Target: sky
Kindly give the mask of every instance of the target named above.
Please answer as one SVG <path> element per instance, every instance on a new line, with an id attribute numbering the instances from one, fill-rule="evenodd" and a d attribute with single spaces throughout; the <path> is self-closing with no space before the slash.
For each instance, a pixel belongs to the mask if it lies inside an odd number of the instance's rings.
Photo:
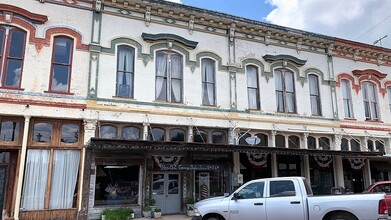
<path id="1" fill-rule="evenodd" d="M 169 0 L 169 1 L 220 12 L 259 21 L 293 28 L 325 35 L 335 37 L 356 41 L 372 45 L 376 42 L 375 45 L 391 49 L 391 0 Z"/>

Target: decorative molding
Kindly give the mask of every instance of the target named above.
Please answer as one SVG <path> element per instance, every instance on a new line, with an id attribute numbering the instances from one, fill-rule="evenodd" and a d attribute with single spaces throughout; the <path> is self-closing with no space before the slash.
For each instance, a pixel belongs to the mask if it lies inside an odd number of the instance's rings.
<path id="1" fill-rule="evenodd" d="M 193 33 L 195 20 L 195 16 L 194 15 L 190 15 L 189 23 L 188 24 L 189 34 L 192 35 Z"/>
<path id="2" fill-rule="evenodd" d="M 391 81 L 389 80 L 385 81 L 382 87 L 382 82 L 376 77 L 372 77 L 372 75 L 371 74 L 365 75 L 357 75 L 357 84 L 355 78 L 349 74 L 345 73 L 342 73 L 337 76 L 337 81 L 336 83 L 337 87 L 340 87 L 341 80 L 346 79 L 352 82 L 352 90 L 353 88 L 356 92 L 357 95 L 360 90 L 361 90 L 361 86 L 363 81 L 370 81 L 376 84 L 380 93 L 381 93 L 384 98 L 387 92 L 387 86 L 391 85 Z"/>
<path id="3" fill-rule="evenodd" d="M 370 79 L 372 77 L 370 76 L 375 76 L 380 79 L 384 79 L 387 75 L 387 74 L 379 72 L 379 71 L 372 69 L 367 69 L 365 70 L 354 70 L 352 71 L 353 75 L 357 76 L 361 76 L 368 75 Z"/>
<path id="4" fill-rule="evenodd" d="M 15 14 L 21 15 L 21 16 L 26 18 L 32 22 L 33 23 L 39 24 L 43 24 L 47 22 L 48 21 L 48 17 L 44 15 L 33 13 L 26 10 L 22 8 L 10 5 L 4 4 L 0 4 L 0 11 L 9 12 Z"/>
<path id="5" fill-rule="evenodd" d="M 304 60 L 302 60 L 293 56 L 289 55 L 270 55 L 268 54 L 263 56 L 264 60 L 270 63 L 277 61 L 288 61 L 293 63 L 300 67 L 301 66 L 306 65 L 304 64 L 308 61 Z"/>
<path id="6" fill-rule="evenodd" d="M 194 49 L 197 47 L 198 43 L 198 42 L 188 40 L 180 36 L 173 34 L 164 33 L 160 34 L 154 34 L 142 33 L 141 37 L 146 41 L 153 42 L 164 40 L 167 41 L 174 41 L 183 45 L 189 48 Z"/>
<path id="7" fill-rule="evenodd" d="M 147 6 L 146 9 L 145 16 L 144 20 L 145 18 L 145 25 L 148 27 L 150 25 L 151 19 L 151 6 Z"/>

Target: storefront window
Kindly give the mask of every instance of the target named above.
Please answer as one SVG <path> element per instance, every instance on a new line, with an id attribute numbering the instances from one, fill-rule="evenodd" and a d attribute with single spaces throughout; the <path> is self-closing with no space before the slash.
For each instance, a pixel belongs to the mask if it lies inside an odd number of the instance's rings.
<path id="1" fill-rule="evenodd" d="M 185 141 L 185 132 L 183 130 L 179 129 L 171 129 L 170 132 L 170 141 L 181 141 L 181 142 Z"/>
<path id="2" fill-rule="evenodd" d="M 164 136 L 165 138 L 165 133 L 164 129 L 160 128 L 153 128 L 150 130 L 149 137 L 148 139 L 154 141 L 163 141 L 165 140 Z"/>
<path id="3" fill-rule="evenodd" d="M 300 148 L 300 138 L 297 136 L 292 136 L 294 135 L 290 136 L 289 136 L 288 140 L 288 144 L 289 148 Z"/>
<path id="4" fill-rule="evenodd" d="M 73 124 L 63 124 L 61 130 L 61 142 L 66 143 L 77 143 L 79 138 L 79 125 Z"/>
<path id="5" fill-rule="evenodd" d="M 52 124 L 48 123 L 35 123 L 34 126 L 33 137 L 33 141 L 36 142 L 50 142 L 52 137 Z"/>
<path id="6" fill-rule="evenodd" d="M 208 139 L 207 136 L 208 136 L 207 132 L 198 130 L 199 129 L 194 129 L 193 133 L 194 135 L 194 142 L 204 143 L 208 143 Z"/>
<path id="7" fill-rule="evenodd" d="M 113 139 L 117 137 L 117 128 L 113 126 L 107 125 L 102 125 L 104 126 L 100 126 L 99 132 L 99 136 L 100 138 L 104 138 Z"/>
<path id="8" fill-rule="evenodd" d="M 139 172 L 140 168 L 139 165 L 98 165 L 96 168 L 95 198 L 95 206 L 104 205 L 115 205 L 134 204 L 138 203 L 139 190 L 138 192 L 139 184 Z"/>

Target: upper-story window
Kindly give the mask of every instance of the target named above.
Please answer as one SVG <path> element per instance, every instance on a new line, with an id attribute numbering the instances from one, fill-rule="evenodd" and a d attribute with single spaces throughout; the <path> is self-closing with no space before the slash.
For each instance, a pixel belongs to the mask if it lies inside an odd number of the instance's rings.
<path id="1" fill-rule="evenodd" d="M 212 106 L 216 105 L 215 100 L 215 61 L 211 59 L 207 58 L 205 58 L 201 60 L 202 83 L 202 104 Z"/>
<path id="2" fill-rule="evenodd" d="M 158 51 L 156 55 L 156 89 L 155 87 L 156 93 L 156 100 L 160 100 L 170 102 L 174 102 L 178 103 L 182 102 L 182 90 L 183 69 L 182 56 L 177 53 L 169 51 Z"/>
<path id="3" fill-rule="evenodd" d="M 0 69 L 1 83 L 1 87 L 10 88 L 21 88 L 21 81 L 23 64 L 25 44 L 26 40 L 26 33 L 18 28 L 7 26 L 0 26 Z"/>
<path id="4" fill-rule="evenodd" d="M 134 49 L 131 47 L 122 45 L 118 47 L 117 64 L 117 69 L 116 92 L 116 96 L 123 97 L 128 97 L 133 98 L 133 91 L 134 69 Z"/>
<path id="5" fill-rule="evenodd" d="M 247 67 L 246 65 L 247 85 L 248 97 L 249 109 L 260 109 L 259 87 L 258 72 L 258 68 L 252 65 L 248 65 Z"/>
<path id="6" fill-rule="evenodd" d="M 54 43 L 52 59 L 52 67 L 50 83 L 50 91 L 53 92 L 69 93 L 71 76 L 72 62 L 73 40 L 67 37 L 60 36 L 54 38 Z"/>
<path id="7" fill-rule="evenodd" d="M 388 87 L 387 90 L 388 96 L 389 108 L 391 114 L 391 87 Z"/>
<path id="8" fill-rule="evenodd" d="M 364 82 L 362 83 L 363 103 L 364 101 L 365 114 L 366 120 L 377 120 L 379 119 L 378 112 L 378 104 L 376 92 L 376 87 L 374 83 L 368 82 Z"/>
<path id="9" fill-rule="evenodd" d="M 355 117 L 353 115 L 352 103 L 351 98 L 351 89 L 350 84 L 348 80 L 342 80 L 341 83 L 343 100 L 344 110 L 344 114 L 346 118 L 351 118 Z"/>
<path id="10" fill-rule="evenodd" d="M 295 99 L 295 94 L 294 81 L 293 74 L 291 71 L 284 69 L 277 69 L 274 73 L 275 77 L 276 95 L 277 111 L 279 112 L 294 113 L 296 112 Z"/>
<path id="11" fill-rule="evenodd" d="M 311 103 L 311 111 L 312 115 L 321 115 L 321 105 L 319 87 L 319 83 L 318 76 L 312 74 L 308 76 L 309 80 L 310 101 Z"/>

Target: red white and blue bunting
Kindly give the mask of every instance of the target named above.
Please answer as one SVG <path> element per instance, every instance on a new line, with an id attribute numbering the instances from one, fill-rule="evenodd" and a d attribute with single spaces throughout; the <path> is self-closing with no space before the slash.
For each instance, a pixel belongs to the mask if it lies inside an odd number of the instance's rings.
<path id="1" fill-rule="evenodd" d="M 356 158 L 352 159 L 348 159 L 351 165 L 351 168 L 354 169 L 358 170 L 362 168 L 365 164 L 365 159 L 361 158 Z"/>
<path id="2" fill-rule="evenodd" d="M 162 169 L 164 166 L 164 169 L 167 169 L 167 167 L 177 167 L 180 162 L 182 158 L 181 156 L 170 156 L 154 155 L 156 156 L 152 156 L 153 161 L 156 169 Z"/>
<path id="3" fill-rule="evenodd" d="M 247 158 L 250 163 L 251 163 L 252 167 L 257 168 L 259 168 L 264 167 L 267 162 L 268 154 L 269 153 L 247 153 Z"/>
<path id="4" fill-rule="evenodd" d="M 314 158 L 318 165 L 321 167 L 326 168 L 324 167 L 329 167 L 330 164 L 333 160 L 332 156 L 328 155 L 315 155 Z"/>

